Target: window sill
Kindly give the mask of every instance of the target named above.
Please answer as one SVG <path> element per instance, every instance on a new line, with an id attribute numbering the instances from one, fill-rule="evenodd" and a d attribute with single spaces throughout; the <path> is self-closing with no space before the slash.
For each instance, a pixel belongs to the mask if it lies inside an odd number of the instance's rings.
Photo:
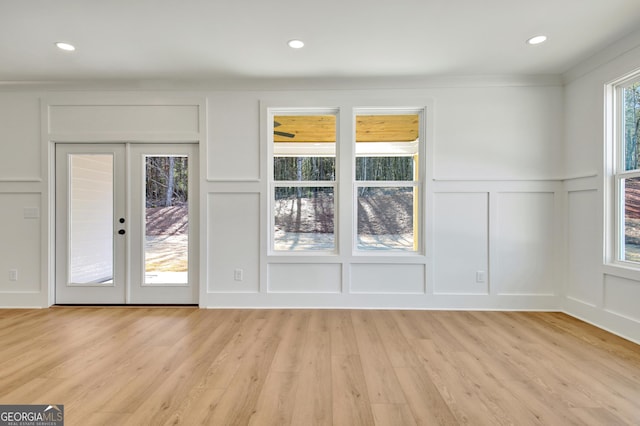
<path id="1" fill-rule="evenodd" d="M 608 263 L 603 265 L 603 274 L 627 279 L 629 280 L 640 281 L 640 263 L 637 267 L 631 264 L 621 263 Z"/>

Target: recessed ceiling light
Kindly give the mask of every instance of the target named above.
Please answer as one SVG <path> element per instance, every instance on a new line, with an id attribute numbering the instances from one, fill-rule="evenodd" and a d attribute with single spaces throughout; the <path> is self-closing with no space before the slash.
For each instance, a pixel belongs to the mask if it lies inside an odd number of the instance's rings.
<path id="1" fill-rule="evenodd" d="M 532 37 L 527 40 L 527 44 L 531 45 L 535 45 L 540 44 L 546 41 L 547 39 L 548 38 L 544 35 L 538 35 L 533 37 Z"/>
<path id="2" fill-rule="evenodd" d="M 299 49 L 303 47 L 304 47 L 304 42 L 300 40 L 296 39 L 293 39 L 288 42 L 289 47 L 293 48 L 294 49 Z"/>
<path id="3" fill-rule="evenodd" d="M 74 51 L 76 47 L 68 43 L 62 42 L 58 42 L 54 44 L 57 45 L 55 46 L 62 50 L 69 51 Z"/>

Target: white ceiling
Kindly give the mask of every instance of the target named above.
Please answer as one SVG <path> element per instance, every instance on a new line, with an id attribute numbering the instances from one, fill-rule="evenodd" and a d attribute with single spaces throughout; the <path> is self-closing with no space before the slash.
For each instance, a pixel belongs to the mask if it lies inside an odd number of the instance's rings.
<path id="1" fill-rule="evenodd" d="M 640 28 L 640 0 L 332 0 L 70 0 L 0 0 L 0 80 L 83 80 L 150 79 L 337 78 L 507 74 L 559 74 L 625 35 Z M 547 34 L 548 42 L 538 46 L 525 45 L 525 39 L 537 34 Z M 61 52 L 54 45 L 58 40 L 74 44 L 78 50 L 72 53 Z M 305 49 L 291 50 L 286 42 L 294 38 L 305 40 Z"/>

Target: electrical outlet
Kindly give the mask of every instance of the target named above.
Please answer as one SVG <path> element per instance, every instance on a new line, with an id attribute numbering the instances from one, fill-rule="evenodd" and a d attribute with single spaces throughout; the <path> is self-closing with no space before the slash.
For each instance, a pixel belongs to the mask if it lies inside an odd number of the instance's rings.
<path id="1" fill-rule="evenodd" d="M 9 270 L 9 280 L 12 281 L 17 281 L 18 279 L 18 270 L 16 269 L 13 269 Z"/>
<path id="2" fill-rule="evenodd" d="M 243 281 L 243 270 L 241 269 L 235 269 L 234 272 L 234 280 L 237 281 Z"/>

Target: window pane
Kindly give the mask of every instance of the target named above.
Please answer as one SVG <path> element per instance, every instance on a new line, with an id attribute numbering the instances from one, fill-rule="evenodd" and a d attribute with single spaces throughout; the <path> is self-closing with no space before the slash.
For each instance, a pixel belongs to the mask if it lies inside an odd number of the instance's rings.
<path id="1" fill-rule="evenodd" d="M 147 156 L 145 167 L 145 249 L 144 253 L 145 261 L 145 285 L 182 284 L 188 283 L 188 229 L 189 225 L 188 206 L 188 156 Z"/>
<path id="2" fill-rule="evenodd" d="M 414 141 L 418 139 L 419 135 L 419 114 L 398 114 L 394 115 L 356 115 L 356 142 L 393 142 Z"/>
<path id="3" fill-rule="evenodd" d="M 275 187 L 274 217 L 274 249 L 285 251 L 310 250 L 333 250 L 335 246 L 334 225 L 334 189 L 330 187 Z"/>
<path id="4" fill-rule="evenodd" d="M 336 129 L 336 115 L 302 115 L 282 116 L 274 116 L 273 155 L 274 181 L 331 181 L 335 179 Z"/>
<path id="5" fill-rule="evenodd" d="M 356 115 L 356 180 L 381 181 L 413 181 L 418 179 L 416 166 L 418 158 L 419 114 L 400 114 L 398 115 Z"/>
<path id="6" fill-rule="evenodd" d="M 415 178 L 414 161 L 414 157 L 356 157 L 356 180 L 379 181 L 413 181 Z"/>
<path id="7" fill-rule="evenodd" d="M 417 225 L 415 207 L 418 205 L 416 201 L 417 187 L 358 187 L 357 192 L 357 224 L 358 228 L 357 247 L 361 250 L 395 250 L 416 251 L 417 237 L 416 239 Z"/>
<path id="8" fill-rule="evenodd" d="M 331 181 L 335 180 L 335 157 L 274 157 L 274 180 L 279 181 Z"/>
<path id="9" fill-rule="evenodd" d="M 113 181 L 113 154 L 71 154 L 69 158 L 70 179 L 69 184 L 70 211 L 69 218 L 70 267 L 69 282 L 77 284 L 98 284 L 111 283 L 113 278 L 113 200 L 114 196 Z"/>
<path id="10" fill-rule="evenodd" d="M 299 143 L 335 143 L 336 139 L 336 116 L 329 114 L 327 115 L 280 115 L 274 116 L 274 141 L 276 144 Z"/>
<path id="11" fill-rule="evenodd" d="M 640 168 L 640 148 L 638 145 L 640 141 L 640 82 L 637 82 L 623 90 L 624 105 L 623 118 L 623 127 L 625 150 L 625 170 L 632 170 Z"/>
<path id="12" fill-rule="evenodd" d="M 636 262 L 640 262 L 640 178 L 623 179 L 624 193 L 624 249 L 622 255 L 622 260 Z"/>

